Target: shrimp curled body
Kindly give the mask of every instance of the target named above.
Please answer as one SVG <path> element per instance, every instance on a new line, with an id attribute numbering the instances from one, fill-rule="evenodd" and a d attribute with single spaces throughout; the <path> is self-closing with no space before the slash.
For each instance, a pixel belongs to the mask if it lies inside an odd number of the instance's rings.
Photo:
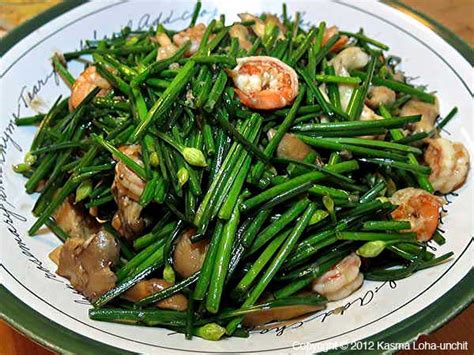
<path id="1" fill-rule="evenodd" d="M 112 187 L 112 192 L 118 205 L 118 209 L 112 221 L 112 226 L 118 231 L 120 235 L 128 239 L 133 239 L 146 227 L 146 221 L 140 217 L 143 208 L 138 202 L 146 183 L 137 175 L 126 166 L 123 162 L 119 161 L 116 165 L 115 170 L 115 176 Z M 125 146 L 118 148 L 124 153 L 140 165 L 144 166 L 141 157 L 141 146 L 136 145 Z"/>
<path id="2" fill-rule="evenodd" d="M 431 239 L 438 226 L 441 206 L 443 201 L 440 197 L 435 196 L 422 189 L 408 187 L 397 191 L 391 196 L 391 203 L 399 206 L 391 214 L 392 218 L 399 220 L 409 221 L 411 225 L 410 232 L 416 232 L 418 241 L 426 241 Z"/>
<path id="3" fill-rule="evenodd" d="M 281 108 L 291 104 L 298 93 L 298 80 L 296 72 L 290 67 L 278 59 L 266 56 L 253 56 L 237 59 L 238 64 L 230 73 L 235 85 L 235 90 L 242 103 L 250 108 L 264 110 L 269 110 Z"/>
<path id="4" fill-rule="evenodd" d="M 469 154 L 463 144 L 458 142 L 453 142 L 444 138 L 428 139 L 428 146 L 424 156 L 426 162 L 430 167 L 432 171 L 429 177 L 434 189 L 442 193 L 449 193 L 461 187 L 465 182 L 469 169 Z"/>
<path id="5" fill-rule="evenodd" d="M 361 287 L 363 280 L 363 275 L 360 271 L 361 261 L 360 257 L 353 253 L 343 259 L 332 268 L 321 276 L 313 281 L 312 287 L 314 291 L 326 297 L 330 301 L 340 300 L 348 296 Z"/>
<path id="6" fill-rule="evenodd" d="M 71 111 L 76 108 L 95 87 L 99 87 L 101 89 L 97 95 L 98 96 L 104 96 L 108 94 L 112 88 L 109 82 L 97 73 L 96 67 L 91 66 L 81 73 L 72 86 L 71 93 L 68 104 Z"/>
<path id="7" fill-rule="evenodd" d="M 207 251 L 209 242 L 205 239 L 198 242 L 192 243 L 191 238 L 195 233 L 195 229 L 188 229 L 178 238 L 173 255 L 173 261 L 174 267 L 177 273 L 184 278 L 189 277 L 200 270 L 204 261 Z"/>

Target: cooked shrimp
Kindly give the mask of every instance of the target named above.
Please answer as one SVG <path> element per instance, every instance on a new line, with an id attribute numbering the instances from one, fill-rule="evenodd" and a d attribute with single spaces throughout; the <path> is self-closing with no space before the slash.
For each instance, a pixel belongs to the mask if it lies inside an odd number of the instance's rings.
<path id="1" fill-rule="evenodd" d="M 118 209 L 112 220 L 112 226 L 118 231 L 120 235 L 128 239 L 134 239 L 145 227 L 146 223 L 144 219 L 140 217 L 143 208 L 138 202 L 145 186 L 145 182 L 124 164 L 120 160 L 115 167 L 115 176 L 112 186 L 112 190 Z M 119 149 L 139 164 L 143 166 L 141 158 L 141 149 L 140 145 L 121 146 Z"/>
<path id="2" fill-rule="evenodd" d="M 80 206 L 73 204 L 73 197 L 71 194 L 57 209 L 54 213 L 53 217 L 58 225 L 62 229 L 70 236 L 68 237 L 86 239 L 98 231 L 99 226 L 86 212 L 82 210 Z"/>
<path id="3" fill-rule="evenodd" d="M 263 20 L 256 16 L 248 13 L 242 13 L 238 15 L 242 21 L 253 21 L 256 23 L 251 26 L 252 30 L 258 37 L 263 38 L 266 32 L 266 27 L 270 25 L 277 26 L 279 29 L 278 39 L 285 39 L 285 34 L 287 30 L 281 22 L 277 16 L 270 14 L 265 14 L 265 19 Z"/>
<path id="4" fill-rule="evenodd" d="M 429 165 L 432 170 L 429 179 L 432 184 L 434 189 L 442 193 L 449 193 L 461 187 L 464 183 L 468 174 L 470 157 L 468 152 L 462 143 L 451 141 L 443 138 L 427 139 L 428 147 L 424 155 L 425 162 Z"/>
<path id="5" fill-rule="evenodd" d="M 424 102 L 414 99 L 410 99 L 401 109 L 400 115 L 403 116 L 418 115 L 422 115 L 421 121 L 416 122 L 413 126 L 413 130 L 415 133 L 424 132 L 429 132 L 433 130 L 436 119 L 439 115 L 439 106 L 437 98 L 434 104 Z"/>
<path id="6" fill-rule="evenodd" d="M 104 96 L 108 94 L 112 88 L 108 81 L 98 74 L 95 66 L 91 66 L 81 73 L 72 86 L 71 96 L 70 96 L 68 104 L 71 111 L 77 107 L 83 100 L 95 87 L 99 87 L 101 89 L 97 95 L 98 96 Z"/>
<path id="7" fill-rule="evenodd" d="M 368 97 L 366 101 L 367 105 L 374 109 L 378 108 L 381 105 L 389 105 L 394 103 L 396 99 L 396 93 L 392 90 L 386 87 L 382 86 L 372 86 L 368 92 Z"/>
<path id="8" fill-rule="evenodd" d="M 191 237 L 195 234 L 195 229 L 189 229 L 182 233 L 177 241 L 173 256 L 173 264 L 174 268 L 179 275 L 185 278 L 190 276 L 200 270 L 204 261 L 207 251 L 209 242 L 206 239 L 192 244 Z"/>
<path id="9" fill-rule="evenodd" d="M 183 45 L 188 41 L 190 41 L 191 45 L 187 52 L 186 51 L 186 56 L 190 56 L 197 52 L 199 48 L 202 38 L 206 30 L 206 24 L 200 23 L 192 27 L 187 29 L 174 35 L 173 38 L 174 43 L 179 47 Z M 208 39 L 211 40 L 216 36 L 211 34 Z"/>
<path id="10" fill-rule="evenodd" d="M 312 290 L 326 297 L 330 301 L 340 300 L 348 296 L 361 287 L 363 280 L 363 274 L 360 273 L 361 259 L 354 253 L 352 253 L 346 257 L 321 276 L 313 281 Z"/>
<path id="11" fill-rule="evenodd" d="M 156 41 L 159 43 L 160 47 L 158 48 L 157 55 L 157 60 L 163 60 L 171 57 L 175 54 L 178 49 L 178 48 L 171 40 L 168 36 L 167 34 L 162 32 L 163 33 L 158 33 L 155 37 Z"/>
<path id="12" fill-rule="evenodd" d="M 172 284 L 162 279 L 153 278 L 153 279 L 141 281 L 136 284 L 125 292 L 122 296 L 125 299 L 132 302 L 137 302 L 144 298 L 163 290 L 172 286 Z M 169 309 L 179 311 L 183 311 L 187 309 L 187 299 L 183 294 L 178 293 L 171 296 L 156 303 L 155 302 L 156 307 L 165 309 Z"/>
<path id="13" fill-rule="evenodd" d="M 427 192 L 424 190 L 410 187 L 396 191 L 390 199 L 391 203 L 398 206 L 391 214 L 392 218 L 399 220 L 409 221 L 411 225 L 410 231 L 417 233 L 417 241 L 426 241 L 431 239 L 438 226 L 440 213 L 440 209 L 443 203 L 442 199 Z"/>
<path id="14" fill-rule="evenodd" d="M 230 73 L 236 87 L 235 90 L 241 101 L 245 105 L 254 109 L 269 110 L 281 108 L 291 104 L 298 93 L 298 80 L 296 72 L 290 67 L 276 58 L 264 56 L 251 56 L 253 57 L 237 58 L 238 64 Z"/>
<path id="15" fill-rule="evenodd" d="M 118 161 L 115 167 L 115 177 L 114 184 L 118 186 L 115 186 L 120 189 L 123 194 L 126 195 L 135 201 L 138 201 L 142 193 L 145 186 L 145 182 L 136 174 L 131 170 L 122 162 Z M 143 163 L 141 159 L 141 146 L 137 144 L 132 144 L 134 145 L 123 146 L 118 149 L 129 157 L 133 159 L 139 165 L 143 166 Z"/>
<path id="16" fill-rule="evenodd" d="M 241 25 L 241 24 L 236 23 L 234 24 L 233 24 L 229 31 L 229 35 L 234 38 L 237 38 L 239 42 L 239 46 L 244 49 L 248 51 L 252 46 L 252 44 L 249 40 L 248 38 L 249 36 L 249 32 L 246 26 Z"/>
<path id="17" fill-rule="evenodd" d="M 339 33 L 339 29 L 337 26 L 333 26 L 328 28 L 324 32 L 322 44 L 326 44 L 329 40 L 330 38 Z M 331 52 L 338 52 L 348 41 L 348 37 L 344 35 L 339 38 L 339 39 L 331 48 Z"/>
<path id="18" fill-rule="evenodd" d="M 77 238 L 71 238 L 67 239 L 64 245 L 60 248 L 57 273 L 69 279 L 73 287 L 80 292 L 90 300 L 93 301 L 115 286 L 116 280 L 115 274 L 111 271 L 111 267 L 118 261 L 119 255 L 119 247 L 113 236 L 102 230 L 87 239 Z"/>
<path id="19" fill-rule="evenodd" d="M 359 69 L 365 67 L 369 61 L 369 57 L 361 48 L 357 47 L 350 47 L 343 50 L 334 57 L 329 63 L 334 66 L 335 71 L 336 75 L 340 76 L 349 77 L 349 70 Z M 338 85 L 341 103 L 341 107 L 346 110 L 355 87 L 354 85 L 342 84 Z"/>
<path id="20" fill-rule="evenodd" d="M 308 145 L 292 134 L 288 133 L 284 135 L 277 148 L 277 156 L 283 158 L 299 160 L 304 160 L 309 153 L 314 152 L 314 150 Z M 272 139 L 276 132 L 274 129 L 270 129 L 267 134 L 269 139 Z"/>
<path id="21" fill-rule="evenodd" d="M 281 321 L 293 319 L 309 313 L 312 313 L 324 308 L 324 306 L 297 305 L 295 306 L 288 306 L 278 307 L 256 311 L 255 312 L 247 313 L 244 318 L 243 323 L 246 326 L 256 326 L 261 325 L 275 321 Z M 261 302 L 266 302 L 270 300 L 267 298 Z"/>

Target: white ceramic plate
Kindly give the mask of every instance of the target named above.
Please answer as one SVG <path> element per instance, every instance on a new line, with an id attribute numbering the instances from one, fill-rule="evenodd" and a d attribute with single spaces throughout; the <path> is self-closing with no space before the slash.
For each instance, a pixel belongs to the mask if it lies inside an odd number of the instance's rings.
<path id="1" fill-rule="evenodd" d="M 89 321 L 87 314 L 90 305 L 70 287 L 67 281 L 54 274 L 55 266 L 46 256 L 60 242 L 49 232 L 33 238 L 27 237 L 27 228 L 35 221 L 30 212 L 35 198 L 23 192 L 24 178 L 13 173 L 11 165 L 21 160 L 33 137 L 34 129 L 16 127 L 13 123 L 14 117 L 34 114 L 30 104 L 32 99 L 46 110 L 60 94 L 68 95 L 68 90 L 53 74 L 49 59 L 54 51 L 72 51 L 79 48 L 81 40 L 110 34 L 126 25 L 136 28 L 144 28 L 160 21 L 176 30 L 187 26 L 194 3 L 181 0 L 161 0 L 157 1 L 100 1 L 78 5 L 74 3 L 65 4 L 22 28 L 2 43 L 1 75 L 0 170 L 0 204 L 1 224 L 0 274 L 3 317 L 39 341 L 59 350 L 115 352 L 112 347 L 135 352 L 151 353 L 176 352 L 295 352 L 299 350 L 318 351 L 368 338 L 372 341 L 407 341 L 438 326 L 455 314 L 472 299 L 472 274 L 468 276 L 473 258 L 471 239 L 473 232 L 473 178 L 456 194 L 449 195 L 448 215 L 442 220 L 448 243 L 436 250 L 439 254 L 452 250 L 455 254 L 452 259 L 440 266 L 420 272 L 405 280 L 389 283 L 365 282 L 362 288 L 345 300 L 329 304 L 326 310 L 290 325 L 253 333 L 249 339 L 233 338 L 218 342 L 210 342 L 195 337 L 192 341 L 185 341 L 182 335 L 173 335 L 168 330 Z M 366 34 L 389 45 L 392 52 L 403 58 L 403 68 L 409 76 L 419 77 L 415 82 L 427 84 L 430 90 L 436 91 L 441 103 L 441 114 L 445 115 L 453 106 L 459 106 L 459 114 L 446 128 L 450 139 L 462 141 L 473 156 L 473 89 L 472 50 L 455 38 L 451 38 L 469 58 L 465 57 L 423 23 L 389 5 L 371 1 L 296 1 L 288 0 L 288 12 L 302 11 L 306 23 L 317 23 L 322 20 L 351 32 L 363 27 Z M 251 0 L 225 1 L 205 1 L 199 21 L 207 22 L 221 12 L 225 13 L 227 21 L 237 20 L 237 12 L 281 12 L 281 3 L 274 1 Z M 343 314 L 336 315 L 332 310 L 341 306 L 345 307 Z M 81 67 L 72 65 L 72 70 L 76 75 Z M 313 348 L 298 346 L 305 343 L 313 343 Z M 26 38 L 24 32 L 35 28 Z"/>

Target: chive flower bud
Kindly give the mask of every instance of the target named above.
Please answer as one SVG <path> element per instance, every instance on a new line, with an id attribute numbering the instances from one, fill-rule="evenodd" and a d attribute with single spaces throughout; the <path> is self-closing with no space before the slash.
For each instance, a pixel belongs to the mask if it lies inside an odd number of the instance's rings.
<path id="1" fill-rule="evenodd" d="M 125 46 L 131 46 L 135 45 L 138 41 L 138 38 L 136 37 L 132 37 L 130 38 L 126 41 Z"/>
<path id="2" fill-rule="evenodd" d="M 324 195 L 322 199 L 323 204 L 329 213 L 333 222 L 336 222 L 336 217 L 334 209 L 334 202 L 332 198 L 328 195 Z"/>
<path id="3" fill-rule="evenodd" d="M 31 166 L 35 163 L 37 159 L 35 155 L 31 154 L 31 152 L 27 152 L 24 157 L 24 162 L 13 166 L 13 170 L 17 173 L 22 173 L 27 172 L 31 170 Z"/>
<path id="4" fill-rule="evenodd" d="M 181 187 L 185 185 L 189 178 L 189 174 L 188 170 L 184 167 L 182 167 L 178 170 L 177 174 L 178 180 Z"/>
<path id="5" fill-rule="evenodd" d="M 196 329 L 196 335 L 204 339 L 209 340 L 216 341 L 220 339 L 225 333 L 225 328 L 222 327 L 215 323 L 208 323 Z"/>
<path id="6" fill-rule="evenodd" d="M 13 165 L 13 170 L 17 173 L 23 173 L 29 171 L 31 169 L 30 165 L 23 163 L 18 163 L 20 164 Z"/>
<path id="7" fill-rule="evenodd" d="M 149 157 L 150 163 L 150 165 L 153 167 L 157 167 L 159 164 L 160 163 L 158 153 L 155 151 L 150 154 L 150 159 Z"/>
<path id="8" fill-rule="evenodd" d="M 194 166 L 202 167 L 206 167 L 207 163 L 204 155 L 201 150 L 194 148 L 186 147 L 182 149 L 182 154 L 185 160 L 190 164 Z"/>
<path id="9" fill-rule="evenodd" d="M 175 282 L 175 273 L 171 265 L 169 264 L 168 264 L 164 267 L 163 274 L 163 279 L 172 284 L 176 283 Z"/>
<path id="10" fill-rule="evenodd" d="M 24 159 L 24 163 L 31 167 L 36 161 L 36 159 L 37 159 L 35 155 L 31 154 L 31 152 L 27 152 L 25 155 Z"/>
<path id="11" fill-rule="evenodd" d="M 76 190 L 75 203 L 82 201 L 90 195 L 92 191 L 92 184 L 91 180 L 86 180 L 82 182 L 79 185 Z"/>
<path id="12" fill-rule="evenodd" d="M 310 220 L 309 225 L 312 225 L 317 223 L 329 216 L 329 213 L 323 210 L 319 209 L 315 211 Z"/>
<path id="13" fill-rule="evenodd" d="M 361 256 L 367 258 L 372 258 L 377 256 L 385 249 L 386 245 L 387 244 L 383 241 L 376 240 L 378 241 L 370 241 L 366 243 L 357 249 L 356 253 Z"/>

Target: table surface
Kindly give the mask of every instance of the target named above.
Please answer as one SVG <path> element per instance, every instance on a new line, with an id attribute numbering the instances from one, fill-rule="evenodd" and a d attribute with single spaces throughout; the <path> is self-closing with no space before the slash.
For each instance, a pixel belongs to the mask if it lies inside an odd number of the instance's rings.
<path id="1" fill-rule="evenodd" d="M 474 44 L 474 0 L 403 0 L 406 4 L 426 14 L 447 27 L 472 45 Z M 468 341 L 469 349 L 466 353 L 472 353 L 474 321 L 474 306 L 471 305 L 457 317 L 435 332 L 427 336 L 420 337 L 419 341 L 426 341 L 432 343 L 447 343 Z M 21 0 L 0 1 L 0 33 L 10 30 L 19 23 L 59 2 L 58 0 L 45 0 L 39 1 Z M 51 355 L 52 353 L 33 342 L 4 323 L 0 321 L 0 355 Z M 446 351 L 440 351 L 439 354 L 453 354 L 456 352 Z M 405 351 L 398 353 L 405 355 L 414 353 L 414 351 Z"/>

